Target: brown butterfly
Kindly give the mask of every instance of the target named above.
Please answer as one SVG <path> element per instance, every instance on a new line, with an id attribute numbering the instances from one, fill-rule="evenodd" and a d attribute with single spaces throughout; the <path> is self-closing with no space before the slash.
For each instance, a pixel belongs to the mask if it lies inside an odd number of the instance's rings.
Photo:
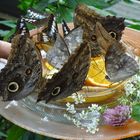
<path id="1" fill-rule="evenodd" d="M 39 94 L 37 102 L 38 101 L 45 100 L 47 104 L 50 100 L 55 100 L 62 99 L 69 96 L 73 93 L 79 91 L 82 87 L 86 78 L 90 63 L 90 49 L 85 42 L 78 47 L 77 48 L 74 53 L 70 56 L 68 60 L 63 66 L 59 72 L 53 75 L 52 79 L 48 79 L 48 81 L 46 81 L 46 85 L 44 86 Z"/>
<path id="2" fill-rule="evenodd" d="M 93 10 L 87 6 L 83 4 L 79 4 L 76 8 L 75 12 L 74 23 L 75 27 L 81 25 L 84 31 L 84 33 L 83 37 L 88 44 L 91 48 L 91 52 L 93 57 L 96 56 L 101 55 L 100 48 L 97 42 L 97 38 L 95 32 L 95 26 L 97 21 L 101 23 L 103 26 L 108 32 L 111 36 L 117 40 L 120 40 L 122 35 L 122 31 L 123 31 L 125 27 L 124 22 L 124 18 L 117 18 L 114 16 L 108 16 L 104 17 L 98 14 Z"/>
<path id="3" fill-rule="evenodd" d="M 41 26 L 45 24 L 46 24 L 46 23 L 48 20 L 49 14 L 44 14 L 35 9 L 31 8 L 30 7 L 27 11 L 26 15 L 22 17 L 25 21 L 32 24 L 37 26 Z"/>
<path id="4" fill-rule="evenodd" d="M 137 63 L 134 58 L 131 57 L 127 52 L 125 47 L 123 43 L 120 43 L 111 37 L 111 36 L 99 22 L 97 22 L 96 25 L 96 31 L 97 41 L 101 48 L 101 50 L 105 57 L 105 66 L 107 74 L 107 76 L 106 78 L 112 82 L 118 82 L 126 79 L 134 75 L 139 71 L 139 67 Z"/>
<path id="5" fill-rule="evenodd" d="M 21 32 L 12 39 L 12 49 L 10 53 L 10 55 L 8 59 L 8 62 L 5 67 L 1 70 L 0 75 L 0 94 L 3 98 L 4 101 L 14 100 L 18 100 L 23 98 L 30 94 L 37 87 L 42 76 L 42 68 L 40 58 L 40 56 L 36 47 L 32 40 L 29 37 L 29 32 L 27 28 L 26 27 L 25 21 L 22 19 L 21 20 L 20 20 L 22 24 L 22 30 L 20 30 Z"/>
<path id="6" fill-rule="evenodd" d="M 45 24 L 47 24 L 42 31 L 42 32 L 37 35 L 37 43 L 38 47 L 43 48 L 43 50 L 47 51 L 51 48 L 52 48 L 56 40 L 56 37 L 58 32 L 58 28 L 56 20 L 56 17 L 52 14 L 51 13 L 48 19 L 48 22 Z"/>

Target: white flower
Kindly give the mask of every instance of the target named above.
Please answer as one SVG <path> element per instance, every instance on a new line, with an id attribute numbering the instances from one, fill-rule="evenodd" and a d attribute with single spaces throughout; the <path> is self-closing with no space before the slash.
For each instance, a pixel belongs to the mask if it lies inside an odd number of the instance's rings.
<path id="1" fill-rule="evenodd" d="M 66 104 L 67 108 L 66 110 L 70 113 L 73 114 L 77 113 L 76 112 L 74 105 L 75 104 L 70 104 L 69 102 Z"/>
<path id="2" fill-rule="evenodd" d="M 88 129 L 86 131 L 91 133 L 93 134 L 100 129 L 98 129 L 100 115 L 101 107 L 96 104 L 93 104 L 86 109 L 81 111 L 81 113 L 78 109 L 78 112 L 75 108 L 74 104 L 70 104 L 69 102 L 66 104 L 67 108 L 68 114 L 64 114 L 64 118 L 65 117 L 69 120 L 73 122 L 73 124 L 82 129 L 84 128 Z"/>
<path id="3" fill-rule="evenodd" d="M 100 111 L 101 110 L 101 106 L 98 106 L 97 104 L 93 104 L 87 108 L 91 111 L 97 110 L 95 111 Z"/>
<path id="4" fill-rule="evenodd" d="M 83 109 L 81 113 L 78 113 L 79 117 L 82 119 L 86 119 L 88 115 L 88 112 L 84 110 Z"/>
<path id="5" fill-rule="evenodd" d="M 73 93 L 71 97 L 74 99 L 75 104 L 77 104 L 85 102 L 85 99 L 82 94 L 74 93 Z"/>

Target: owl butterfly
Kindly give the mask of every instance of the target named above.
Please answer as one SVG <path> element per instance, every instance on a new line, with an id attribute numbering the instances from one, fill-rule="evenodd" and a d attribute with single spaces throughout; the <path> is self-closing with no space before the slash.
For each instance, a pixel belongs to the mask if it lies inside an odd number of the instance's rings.
<path id="1" fill-rule="evenodd" d="M 68 59 L 68 60 L 63 66 L 59 72 L 53 75 L 52 79 L 48 79 L 48 81 L 46 81 L 46 85 L 44 86 L 39 94 L 37 102 L 38 101 L 45 100 L 47 104 L 50 100 L 55 100 L 62 99 L 69 96 L 73 93 L 79 91 L 82 87 L 86 78 L 90 63 L 90 49 L 87 45 L 86 43 L 82 43 L 79 47 L 77 47 L 75 51 L 72 53 Z M 67 44 L 63 44 L 61 45 L 65 45 Z"/>
<path id="2" fill-rule="evenodd" d="M 134 75 L 139 71 L 139 67 L 137 63 L 134 58 L 131 57 L 127 52 L 125 47 L 123 43 L 120 43 L 111 37 L 110 35 L 104 28 L 101 24 L 97 22 L 96 25 L 96 29 L 97 41 L 99 44 L 103 53 L 105 56 L 105 68 L 107 73 L 107 77 L 106 78 L 112 82 L 118 82 L 126 79 Z"/>
<path id="3" fill-rule="evenodd" d="M 37 45 L 44 49 L 46 51 L 48 51 L 48 49 L 52 48 L 52 47 L 54 44 L 56 40 L 56 38 L 58 31 L 58 27 L 56 21 L 56 17 L 52 14 L 51 13 L 48 19 L 48 22 L 45 24 L 47 24 L 44 28 L 41 33 L 38 34 L 37 39 L 38 42 Z"/>
<path id="4" fill-rule="evenodd" d="M 29 10 L 28 8 L 26 15 L 23 17 L 25 21 L 32 24 L 37 26 L 41 26 L 45 24 L 46 24 L 46 23 L 48 20 L 49 14 L 44 14 L 34 9 L 30 8 Z"/>
<path id="5" fill-rule="evenodd" d="M 29 37 L 29 31 L 27 30 L 25 22 L 21 19 L 22 25 L 23 23 L 21 33 L 15 36 L 12 40 L 12 48 L 10 54 L 10 55 L 8 58 L 8 62 L 5 67 L 1 70 L 0 75 L 0 94 L 3 98 L 4 101 L 14 100 L 18 100 L 23 98 L 30 94 L 38 85 L 41 79 L 42 75 L 42 68 L 40 58 L 38 51 L 35 46 L 35 45 Z"/>
<path id="6" fill-rule="evenodd" d="M 79 28 L 75 28 L 68 33 L 64 38 L 64 40 L 58 32 L 57 37 L 57 38 L 55 43 L 53 47 L 49 50 L 47 51 L 46 56 L 47 59 L 49 63 L 53 66 L 58 69 L 61 69 L 62 68 L 64 63 L 68 60 L 69 57 L 75 50 L 83 41 L 83 31 L 81 27 L 77 27 Z"/>
<path id="7" fill-rule="evenodd" d="M 80 4 L 76 7 L 75 12 L 74 23 L 75 27 L 81 25 L 84 31 L 84 33 L 83 37 L 86 42 L 88 42 L 88 44 L 91 48 L 91 52 L 93 57 L 100 55 L 101 55 L 99 44 L 97 42 L 97 38 L 95 32 L 95 26 L 97 21 L 100 22 L 110 35 L 114 38 L 119 41 L 120 40 L 122 35 L 122 31 L 123 31 L 125 27 L 124 22 L 124 18 L 117 18 L 114 16 L 108 16 L 104 17 L 98 14 L 93 10 L 87 6 L 83 4 Z"/>

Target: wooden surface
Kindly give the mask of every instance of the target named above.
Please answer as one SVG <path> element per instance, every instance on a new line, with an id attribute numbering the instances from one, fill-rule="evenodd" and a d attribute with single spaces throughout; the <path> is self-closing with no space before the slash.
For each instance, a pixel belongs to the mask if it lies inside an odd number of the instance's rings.
<path id="1" fill-rule="evenodd" d="M 43 121 L 41 117 L 42 116 L 37 113 L 33 112 L 27 108 L 21 102 L 21 101 L 18 102 L 18 106 L 12 106 L 6 109 L 5 107 L 7 106 L 8 102 L 4 103 L 5 102 L 0 101 L 0 114 L 7 119 L 12 122 L 24 128 L 33 132 L 38 133 L 43 135 L 61 139 L 65 139 L 82 140 L 111 140 L 124 138 L 133 136 L 138 135 L 140 135 L 140 123 L 133 121 L 129 121 L 126 126 L 118 127 L 104 126 L 100 126 L 99 132 L 95 134 L 86 133 L 85 130 L 78 128 L 73 125 L 71 125 L 55 122 L 49 120 L 47 121 Z M 129 44 L 133 45 L 133 48 L 140 48 L 140 32 L 137 32 L 133 30 L 127 29 L 124 32 L 123 39 L 124 41 L 129 43 Z M 72 27 L 71 23 L 70 26 Z"/>

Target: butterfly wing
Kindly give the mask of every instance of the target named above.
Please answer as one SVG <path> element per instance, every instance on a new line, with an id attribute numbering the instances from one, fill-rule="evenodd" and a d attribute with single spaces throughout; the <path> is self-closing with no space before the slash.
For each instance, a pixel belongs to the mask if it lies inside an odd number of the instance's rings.
<path id="1" fill-rule="evenodd" d="M 75 50 L 77 47 L 78 46 L 83 42 L 83 29 L 80 27 L 76 27 L 78 28 L 75 28 L 68 33 L 70 34 L 67 34 L 64 38 L 64 40 L 66 44 L 68 47 L 69 53 L 72 54 Z"/>
<path id="2" fill-rule="evenodd" d="M 60 69 L 61 69 L 64 64 L 68 59 L 69 56 L 74 52 L 77 47 L 78 46 L 82 43 L 83 39 L 82 40 L 83 31 L 81 27 L 79 27 L 74 29 L 63 39 L 60 34 L 57 34 L 57 38 L 55 43 L 53 47 L 49 50 L 47 51 L 46 56 L 47 59 L 49 63 L 55 67 L 55 68 Z"/>
<path id="3" fill-rule="evenodd" d="M 125 80 L 130 77 L 134 75 L 139 71 L 139 67 L 137 63 L 134 58 L 133 58 L 126 53 L 122 44 L 117 42 L 116 42 L 111 45 L 113 46 L 110 46 L 106 54 L 105 59 L 105 65 L 106 71 L 108 75 L 108 80 L 110 80 L 112 82 L 118 82 L 124 80 Z"/>
<path id="4" fill-rule="evenodd" d="M 69 35 L 70 29 L 65 21 L 66 20 L 62 20 L 62 26 L 64 38 L 68 33 Z"/>
<path id="5" fill-rule="evenodd" d="M 96 22 L 95 32 L 96 34 L 97 40 L 97 44 L 98 42 L 102 55 L 104 55 L 105 56 L 107 51 L 109 48 L 116 40 L 113 38 L 111 36 L 105 29 L 101 24 L 100 22 Z"/>
<path id="6" fill-rule="evenodd" d="M 57 32 L 58 34 L 58 29 L 56 21 L 56 17 L 52 14 L 51 14 L 48 19 L 47 26 L 43 29 L 41 33 L 38 34 L 38 43 L 36 44 L 40 45 L 41 45 L 41 46 L 44 50 L 48 51 L 48 49 L 52 48 L 56 40 Z"/>
<path id="7" fill-rule="evenodd" d="M 17 35 L 15 36 L 12 41 L 12 49 L 10 53 L 10 55 L 8 59 L 8 62 L 5 67 L 1 70 L 0 75 L 0 94 L 3 98 L 4 101 L 14 100 L 18 100 L 23 98 L 30 94 L 36 87 L 41 79 L 42 75 L 42 69 L 39 52 L 38 51 L 36 48 L 34 43 L 29 39 L 28 35 L 24 32 L 21 33 L 23 34 Z"/>
<path id="8" fill-rule="evenodd" d="M 45 87 L 43 87 L 38 97 L 38 101 L 43 100 L 47 101 L 46 102 L 46 103 L 51 100 L 56 100 L 64 98 L 69 96 L 73 93 L 79 91 L 82 87 L 86 78 L 90 63 L 90 50 L 87 44 L 81 44 L 81 46 L 76 49 L 75 53 L 72 54 L 59 72 L 55 74 L 52 78 L 47 81 Z"/>
<path id="9" fill-rule="evenodd" d="M 44 14 L 40 12 L 35 9 L 31 8 L 30 7 L 27 11 L 26 15 L 23 17 L 25 21 L 34 25 L 39 26 L 45 24 L 46 24 L 46 23 L 48 19 L 49 14 L 48 16 L 48 14 Z"/>
<path id="10" fill-rule="evenodd" d="M 11 42 L 14 37 L 15 36 L 19 34 L 27 34 L 29 37 L 29 31 L 25 23 L 25 21 L 21 16 L 17 21 L 16 27 L 15 31 L 9 39 L 9 42 Z"/>
<path id="11" fill-rule="evenodd" d="M 53 66 L 58 69 L 61 69 L 65 62 L 68 60 L 69 54 L 67 47 L 65 42 L 59 33 L 58 32 L 56 41 L 53 47 L 46 52 L 46 58 L 49 63 Z"/>

